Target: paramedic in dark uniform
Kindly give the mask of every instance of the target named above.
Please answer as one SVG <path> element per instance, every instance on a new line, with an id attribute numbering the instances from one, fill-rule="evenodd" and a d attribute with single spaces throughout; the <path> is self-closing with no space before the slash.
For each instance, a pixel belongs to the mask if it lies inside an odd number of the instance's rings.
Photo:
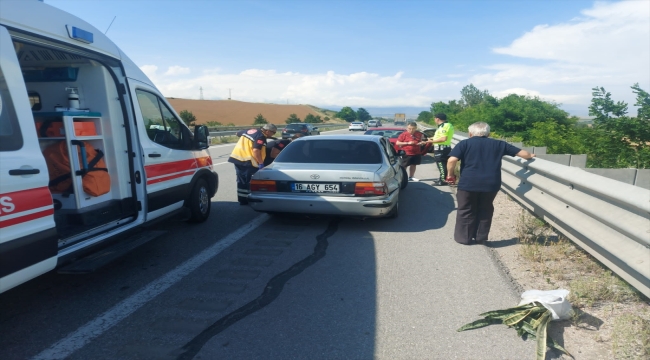
<path id="1" fill-rule="evenodd" d="M 273 136 L 277 130 L 276 126 L 272 124 L 266 124 L 260 129 L 254 129 L 242 130 L 237 133 L 239 139 L 228 160 L 235 165 L 237 180 L 237 189 L 238 201 L 240 205 L 248 205 L 247 198 L 250 192 L 250 183 L 252 175 L 263 168 L 266 155 L 266 145 L 267 139 Z"/>
<path id="2" fill-rule="evenodd" d="M 267 141 L 266 150 L 266 156 L 264 160 L 264 166 L 270 165 L 279 154 L 292 140 L 302 137 L 302 134 L 298 133 L 293 135 L 291 139 L 273 139 Z"/>

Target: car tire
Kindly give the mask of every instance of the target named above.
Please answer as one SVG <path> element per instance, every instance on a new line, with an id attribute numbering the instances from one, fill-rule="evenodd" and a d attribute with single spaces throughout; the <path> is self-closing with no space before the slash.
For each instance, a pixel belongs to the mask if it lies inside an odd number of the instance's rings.
<path id="1" fill-rule="evenodd" d="M 211 208 L 211 204 L 207 182 L 203 179 L 199 179 L 192 190 L 188 203 L 191 214 L 191 216 L 188 222 L 193 223 L 201 223 L 207 220 L 209 216 Z"/>
<path id="2" fill-rule="evenodd" d="M 398 218 L 399 214 L 399 198 L 398 198 L 396 203 L 389 213 L 385 216 L 390 219 L 394 219 Z"/>
<path id="3" fill-rule="evenodd" d="M 408 175 L 406 169 L 403 167 L 401 167 L 402 175 L 402 181 L 400 185 L 400 189 L 404 189 L 407 187 L 408 183 Z"/>

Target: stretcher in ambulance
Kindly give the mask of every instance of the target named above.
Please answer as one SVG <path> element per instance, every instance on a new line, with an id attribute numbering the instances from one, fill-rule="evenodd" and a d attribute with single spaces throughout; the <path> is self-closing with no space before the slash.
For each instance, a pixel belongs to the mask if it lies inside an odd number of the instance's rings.
<path id="1" fill-rule="evenodd" d="M 210 214 L 211 200 L 218 188 L 218 178 L 208 151 L 208 127 L 198 125 L 191 132 L 146 75 L 100 31 L 79 18 L 36 0 L 2 2 L 0 14 L 0 292 L 5 291 L 126 235 L 152 221 L 178 215 L 192 222 L 204 222 Z"/>

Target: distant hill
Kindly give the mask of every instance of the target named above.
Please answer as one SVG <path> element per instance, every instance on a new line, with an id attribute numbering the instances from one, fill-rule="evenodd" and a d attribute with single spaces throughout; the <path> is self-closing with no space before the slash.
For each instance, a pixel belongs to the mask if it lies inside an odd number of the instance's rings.
<path id="1" fill-rule="evenodd" d="M 335 112 L 318 108 L 310 105 L 292 105 L 257 103 L 252 103 L 233 100 L 198 100 L 174 98 L 166 98 L 177 113 L 186 110 L 192 112 L 197 119 L 197 124 L 205 124 L 211 121 L 216 121 L 226 125 L 230 123 L 241 126 L 253 124 L 254 119 L 258 114 L 262 114 L 269 122 L 278 125 L 284 124 L 290 114 L 295 113 L 302 121 L 307 114 L 319 115 L 323 118 L 328 117 L 332 119 Z"/>

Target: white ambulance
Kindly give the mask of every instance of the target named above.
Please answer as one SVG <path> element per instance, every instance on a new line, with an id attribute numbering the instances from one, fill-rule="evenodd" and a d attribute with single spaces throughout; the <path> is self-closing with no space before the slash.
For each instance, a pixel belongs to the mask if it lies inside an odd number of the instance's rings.
<path id="1" fill-rule="evenodd" d="M 145 74 L 112 42 L 100 31 L 81 19 L 37 0 L 0 1 L 0 293 L 118 239 L 125 238 L 143 225 L 172 215 L 194 222 L 207 220 L 211 207 L 211 199 L 218 189 L 218 178 L 207 150 L 208 127 L 196 126 L 192 133 Z"/>

